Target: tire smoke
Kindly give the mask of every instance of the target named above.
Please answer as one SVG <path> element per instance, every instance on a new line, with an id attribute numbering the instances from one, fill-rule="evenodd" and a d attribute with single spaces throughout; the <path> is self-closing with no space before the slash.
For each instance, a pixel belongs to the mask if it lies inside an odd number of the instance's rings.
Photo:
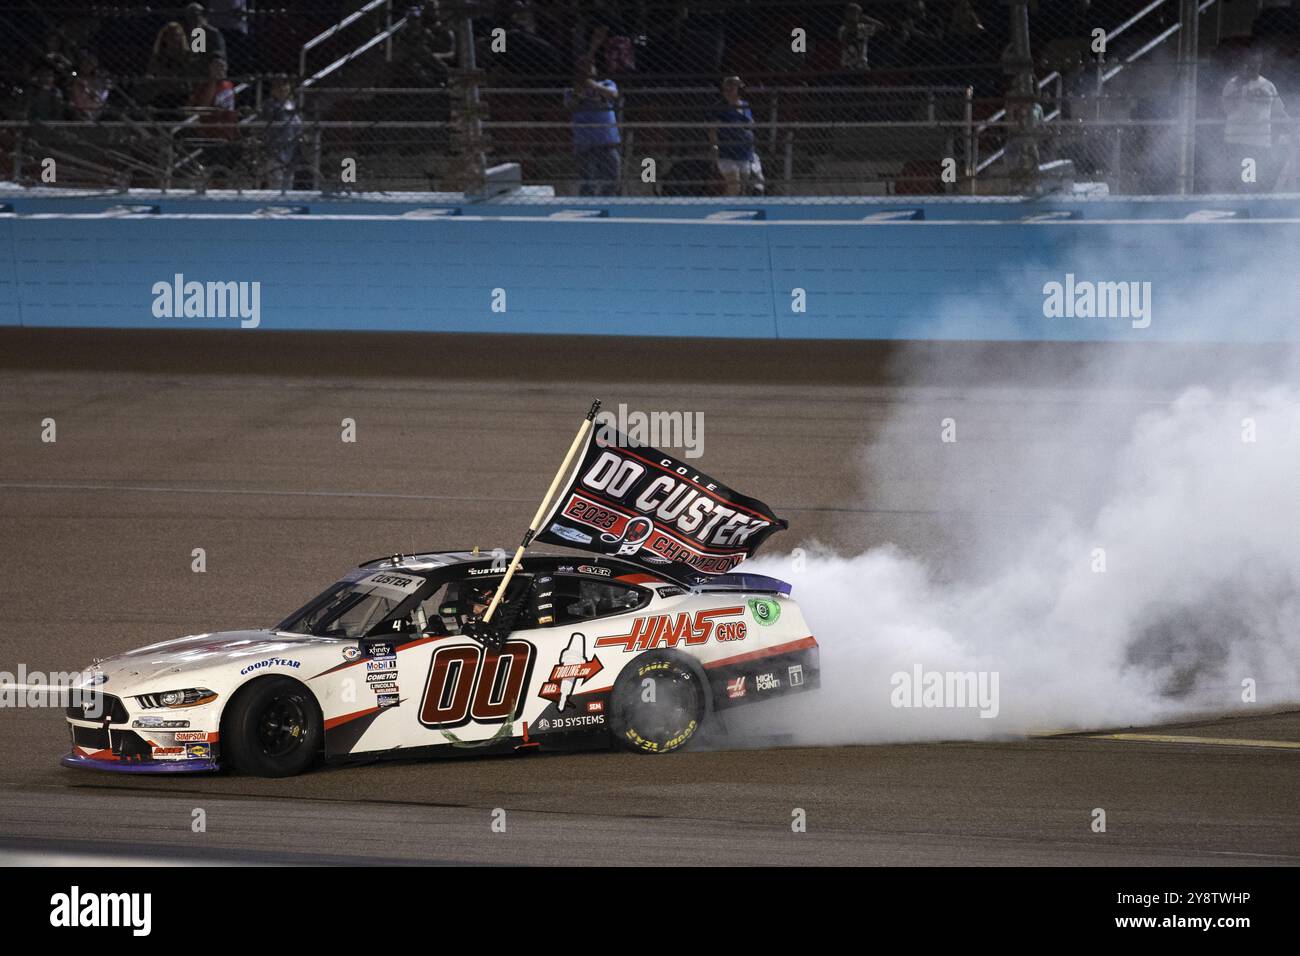
<path id="1" fill-rule="evenodd" d="M 1073 460 L 1031 443 L 1007 442 L 1000 450 L 995 483 L 1042 489 L 1041 519 L 1018 533 L 975 516 L 969 529 L 972 551 L 945 573 L 888 543 L 846 556 L 813 544 L 794 554 L 755 559 L 744 568 L 787 579 L 821 648 L 822 690 L 740 712 L 745 731 L 793 734 L 796 742 L 820 744 L 1014 737 L 1036 732 L 1141 725 L 1196 714 L 1242 711 L 1261 713 L 1300 701 L 1300 391 L 1291 386 L 1237 383 L 1184 389 L 1172 399 L 1152 403 L 1117 429 L 1115 408 L 1105 402 L 1084 403 L 1069 427 L 1075 436 L 1108 435 Z M 995 675 L 996 713 L 954 704 L 953 676 Z M 930 697 L 948 706 L 899 706 L 924 699 L 913 686 L 917 674 L 949 678 L 948 692 Z M 961 472 L 932 474 L 959 503 L 971 504 L 971 482 Z M 881 460 L 897 430 L 886 427 L 864 460 Z M 1110 370 L 1107 381 L 1142 381 L 1139 369 Z M 1029 409 L 1040 393 L 1008 404 Z"/>

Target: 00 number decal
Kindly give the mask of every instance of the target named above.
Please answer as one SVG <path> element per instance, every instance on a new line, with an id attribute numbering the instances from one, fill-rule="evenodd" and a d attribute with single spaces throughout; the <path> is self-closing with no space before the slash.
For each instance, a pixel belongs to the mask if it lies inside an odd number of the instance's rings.
<path id="1" fill-rule="evenodd" d="M 433 728 L 451 728 L 463 726 L 471 722 L 494 724 L 515 719 L 531 674 L 535 653 L 533 645 L 523 640 L 509 640 L 500 650 L 483 648 L 476 644 L 440 647 L 434 652 L 420 713 L 421 724 Z"/>

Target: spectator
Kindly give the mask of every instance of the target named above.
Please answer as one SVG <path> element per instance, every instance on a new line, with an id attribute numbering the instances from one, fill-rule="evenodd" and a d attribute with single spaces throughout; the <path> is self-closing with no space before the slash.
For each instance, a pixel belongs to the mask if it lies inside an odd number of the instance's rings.
<path id="1" fill-rule="evenodd" d="M 179 22 L 170 21 L 161 28 L 155 38 L 147 69 L 148 79 L 137 86 L 137 98 L 142 104 L 166 113 L 178 110 L 186 101 L 198 58 L 191 53 L 183 26 Z"/>
<path id="2" fill-rule="evenodd" d="M 858 72 L 869 70 L 868 50 L 869 40 L 886 26 L 883 22 L 865 15 L 859 4 L 851 3 L 846 6 L 843 21 L 838 30 L 838 38 L 840 46 L 840 65 L 842 69 Z"/>
<path id="3" fill-rule="evenodd" d="M 212 145 L 208 158 L 210 164 L 224 167 L 228 169 L 233 168 L 239 158 L 238 127 L 238 114 L 235 107 L 234 85 L 227 77 L 227 65 L 224 59 L 213 57 L 208 62 L 209 78 L 197 87 L 189 99 L 188 106 L 198 112 L 202 137 L 211 141 Z"/>
<path id="4" fill-rule="evenodd" d="M 765 186 L 761 164 L 755 150 L 754 119 L 748 102 L 740 95 L 745 86 L 739 76 L 729 76 L 724 79 L 721 86 L 722 98 L 714 110 L 715 125 L 708 130 L 711 149 L 716 159 L 717 166 L 726 183 L 726 195 L 763 195 Z"/>
<path id="5" fill-rule="evenodd" d="M 263 134 L 263 145 L 265 168 L 265 179 L 270 187 L 288 190 L 293 188 L 295 168 L 299 160 L 302 121 L 293 98 L 291 82 L 282 75 L 273 78 L 269 99 L 262 105 L 261 118 L 266 124 Z"/>
<path id="6" fill-rule="evenodd" d="M 184 77 L 191 74 L 191 54 L 184 28 L 178 21 L 170 21 L 157 32 L 152 48 L 147 71 L 149 75 L 157 77 Z"/>
<path id="7" fill-rule="evenodd" d="M 64 96 L 58 85 L 55 69 L 50 65 L 43 63 L 37 67 L 33 76 L 32 85 L 26 93 L 25 102 L 27 120 L 35 122 L 56 122 L 66 119 L 67 111 Z"/>
<path id="8" fill-rule="evenodd" d="M 1237 73 L 1230 78 L 1223 90 L 1222 97 L 1226 120 L 1224 131 L 1227 182 L 1232 190 L 1246 192 L 1266 192 L 1271 190 L 1278 177 L 1282 148 L 1275 148 L 1273 140 L 1273 121 L 1290 119 L 1275 85 L 1261 75 L 1262 57 L 1258 51 L 1248 51 Z M 1255 182 L 1243 182 L 1243 165 L 1247 159 L 1254 161 Z"/>
<path id="9" fill-rule="evenodd" d="M 208 0 L 208 10 L 210 23 L 221 32 L 227 50 L 229 69 L 238 76 L 251 70 L 253 60 L 251 54 L 249 37 L 250 25 L 247 10 L 248 5 L 247 0 Z"/>
<path id="10" fill-rule="evenodd" d="M 110 80 L 101 74 L 97 57 L 91 51 L 83 50 L 80 54 L 76 70 L 69 88 L 69 104 L 75 120 L 92 121 L 99 119 L 105 108 L 111 88 Z"/>
<path id="11" fill-rule="evenodd" d="M 603 72 L 610 74 L 635 72 L 637 68 L 634 44 L 617 3 L 596 0 L 590 14 L 601 39 L 597 46 L 603 59 Z"/>
<path id="12" fill-rule="evenodd" d="M 224 36 L 220 30 L 207 19 L 203 5 L 193 1 L 185 9 L 185 27 L 190 50 L 201 57 L 219 59 L 228 63 Z M 202 37 L 202 48 L 199 47 L 199 37 Z M 203 31 L 197 37 L 195 31 Z"/>
<path id="13" fill-rule="evenodd" d="M 578 62 L 573 86 L 565 92 L 565 105 L 571 111 L 574 144 L 581 183 L 580 194 L 586 196 L 618 196 L 621 168 L 621 139 L 614 107 L 619 95 L 617 85 L 610 79 L 597 80 L 594 59 L 584 58 Z"/>
<path id="14" fill-rule="evenodd" d="M 66 51 L 69 47 L 59 32 L 52 30 L 46 36 L 44 46 L 41 55 L 32 68 L 33 76 L 37 73 L 41 67 L 47 67 L 54 72 L 56 85 L 61 89 L 65 88 L 73 70 L 73 63 Z"/>

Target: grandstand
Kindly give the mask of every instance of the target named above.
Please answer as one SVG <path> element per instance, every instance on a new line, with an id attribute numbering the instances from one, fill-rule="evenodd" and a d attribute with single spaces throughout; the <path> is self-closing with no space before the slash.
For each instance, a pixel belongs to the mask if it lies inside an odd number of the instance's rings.
<path id="1" fill-rule="evenodd" d="M 858 3 L 762 0 L 424 0 L 209 0 L 208 6 L 9 0 L 0 5 L 0 179 L 38 186 L 53 158 L 59 186 L 185 190 L 306 189 L 329 192 L 433 190 L 472 194 L 573 195 L 592 185 L 590 165 L 574 152 L 575 139 L 614 150 L 604 194 L 702 196 L 746 191 L 793 197 L 912 194 L 1035 194 L 1074 187 L 1127 195 L 1295 190 L 1294 140 L 1282 106 L 1295 86 L 1300 14 L 1292 0 L 865 0 Z M 1223 90 L 1249 52 L 1264 53 L 1262 73 L 1280 93 L 1255 182 L 1236 182 Z M 712 148 L 720 131 L 726 151 L 747 135 L 762 166 L 728 179 Z M 586 65 L 617 94 L 571 110 L 565 93 L 586 82 Z M 741 77 L 741 106 L 728 106 L 719 89 L 724 76 Z"/>

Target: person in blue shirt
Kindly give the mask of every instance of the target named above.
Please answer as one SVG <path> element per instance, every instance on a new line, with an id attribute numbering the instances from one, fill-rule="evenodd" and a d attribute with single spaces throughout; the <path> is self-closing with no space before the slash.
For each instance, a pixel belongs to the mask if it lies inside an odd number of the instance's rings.
<path id="1" fill-rule="evenodd" d="M 739 76 L 729 76 L 724 79 L 721 86 L 722 100 L 713 108 L 714 125 L 708 131 L 711 150 L 718 168 L 726 183 L 726 195 L 763 195 L 765 186 L 761 164 L 755 150 L 754 119 L 748 102 L 741 95 L 744 85 Z"/>
<path id="2" fill-rule="evenodd" d="M 619 94 L 617 85 L 610 79 L 597 79 L 594 61 L 588 57 L 578 62 L 573 86 L 565 92 L 565 105 L 570 110 L 575 151 L 581 183 L 580 194 L 586 196 L 618 196 L 621 165 L 621 140 L 615 109 Z"/>

